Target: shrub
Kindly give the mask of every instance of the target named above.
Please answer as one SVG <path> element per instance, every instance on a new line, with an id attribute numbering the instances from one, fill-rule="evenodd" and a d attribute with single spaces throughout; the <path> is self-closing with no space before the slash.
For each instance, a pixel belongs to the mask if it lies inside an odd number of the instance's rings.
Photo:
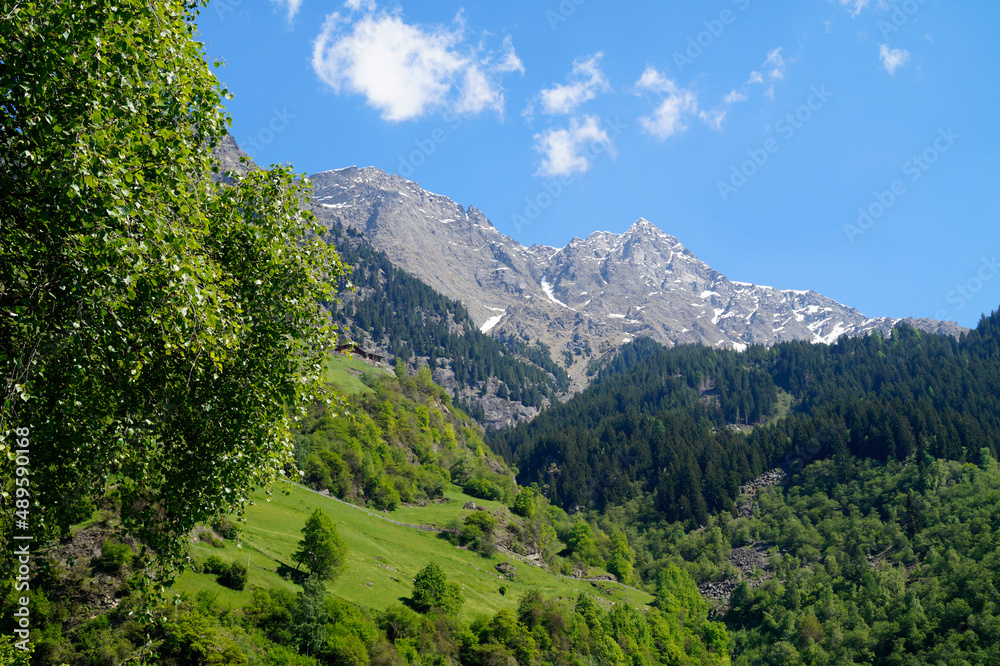
<path id="1" fill-rule="evenodd" d="M 116 573 L 131 564 L 134 553 L 128 545 L 108 540 L 103 543 L 101 550 L 101 554 L 97 561 L 97 566 L 104 571 Z"/>
<path id="2" fill-rule="evenodd" d="M 199 538 L 202 542 L 208 543 L 214 547 L 219 548 L 223 548 L 225 544 L 224 545 L 223 541 L 209 531 L 205 531 L 200 533 Z"/>
<path id="3" fill-rule="evenodd" d="M 212 556 L 208 557 L 202 567 L 202 571 L 207 574 L 222 575 L 227 571 L 228 567 L 227 563 L 217 556 Z"/>
<path id="4" fill-rule="evenodd" d="M 401 497 L 392 479 L 387 477 L 382 477 L 379 482 L 372 501 L 374 507 L 381 510 L 390 511 L 397 509 L 401 501 Z"/>
<path id="5" fill-rule="evenodd" d="M 512 509 L 515 514 L 527 518 L 533 518 L 536 512 L 536 493 L 533 488 L 525 487 L 521 489 L 516 498 Z"/>
<path id="6" fill-rule="evenodd" d="M 249 575 L 248 567 L 238 562 L 232 562 L 226 569 L 224 574 L 220 575 L 218 582 L 223 585 L 231 589 L 239 591 L 245 589 Z"/>
<path id="7" fill-rule="evenodd" d="M 239 529 L 238 525 L 234 523 L 226 517 L 217 517 L 212 523 L 213 530 L 221 537 L 228 540 L 235 540 L 239 534 Z"/>

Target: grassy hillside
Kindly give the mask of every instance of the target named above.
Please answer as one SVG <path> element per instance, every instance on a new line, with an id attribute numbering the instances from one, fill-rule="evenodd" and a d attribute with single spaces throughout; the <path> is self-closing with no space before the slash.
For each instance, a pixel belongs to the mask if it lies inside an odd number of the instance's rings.
<path id="1" fill-rule="evenodd" d="M 334 353 L 330 357 L 327 363 L 327 380 L 340 393 L 347 395 L 372 392 L 371 388 L 362 381 L 362 377 L 367 374 L 377 377 L 387 376 L 391 374 L 386 370 L 355 356 L 349 356 L 344 354 Z"/>
<path id="2" fill-rule="evenodd" d="M 450 580 L 462 585 L 466 601 L 462 614 L 468 619 L 505 609 L 516 610 L 518 600 L 529 590 L 539 591 L 546 597 L 574 599 L 583 591 L 602 599 L 642 606 L 652 601 L 652 596 L 612 582 L 591 583 L 565 578 L 499 553 L 490 560 L 470 551 L 459 549 L 437 534 L 396 525 L 369 512 L 290 484 L 284 484 L 287 495 L 277 492 L 267 502 L 262 492 L 255 495 L 257 503 L 247 510 L 242 549 L 227 540 L 223 549 L 201 542 L 192 546 L 192 558 L 200 563 L 213 554 L 231 560 L 250 561 L 251 571 L 247 591 L 235 592 L 216 584 L 214 576 L 186 571 L 175 582 L 170 593 L 192 595 L 205 588 L 219 593 L 219 603 L 239 608 L 250 600 L 252 586 L 300 589 L 287 577 L 294 565 L 291 558 L 308 515 L 320 507 L 333 519 L 350 550 L 344 573 L 329 589 L 337 596 L 371 609 L 384 609 L 410 595 L 413 575 L 431 561 L 443 568 Z M 470 512 L 460 509 L 469 498 L 453 487 L 446 493 L 451 502 L 395 511 L 389 517 L 402 523 L 443 525 Z M 493 566 L 504 561 L 516 567 L 516 581 L 509 581 L 500 576 Z M 506 596 L 499 593 L 500 586 L 506 586 Z"/>

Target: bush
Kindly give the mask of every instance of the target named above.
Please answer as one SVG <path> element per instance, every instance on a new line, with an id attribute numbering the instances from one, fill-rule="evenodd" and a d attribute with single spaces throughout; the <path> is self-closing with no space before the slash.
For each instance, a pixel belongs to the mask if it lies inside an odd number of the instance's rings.
<path id="1" fill-rule="evenodd" d="M 393 511 L 398 508 L 401 501 L 401 497 L 392 479 L 387 477 L 382 477 L 379 482 L 372 501 L 373 506 L 378 510 Z"/>
<path id="2" fill-rule="evenodd" d="M 228 566 L 226 562 L 219 557 L 215 555 L 208 557 L 202 567 L 202 571 L 207 574 L 222 575 L 226 573 Z"/>
<path id="3" fill-rule="evenodd" d="M 101 554 L 97 561 L 97 566 L 101 569 L 108 572 L 116 573 L 131 564 L 134 553 L 128 545 L 108 540 L 103 543 L 101 550 Z"/>
<path id="4" fill-rule="evenodd" d="M 344 666 L 367 666 L 371 663 L 369 653 L 363 642 L 356 636 L 352 634 L 335 634 L 328 639 L 321 652 L 322 657 L 329 663 Z"/>
<path id="5" fill-rule="evenodd" d="M 221 537 L 228 540 L 234 540 L 238 538 L 239 534 L 239 527 L 226 517 L 219 517 L 212 521 L 211 525 L 214 531 Z"/>
<path id="6" fill-rule="evenodd" d="M 503 489 L 491 479 L 484 475 L 477 475 L 462 486 L 463 492 L 474 497 L 491 501 L 501 501 L 505 499 Z"/>
<path id="7" fill-rule="evenodd" d="M 205 531 L 200 533 L 199 538 L 202 542 L 208 543 L 216 548 L 223 548 L 225 544 L 224 545 L 223 541 L 209 531 Z"/>
<path id="8" fill-rule="evenodd" d="M 460 535 L 461 543 L 470 547 L 485 557 L 491 556 L 496 550 L 495 528 L 498 524 L 498 520 L 485 511 L 475 511 L 466 517 Z"/>
<path id="9" fill-rule="evenodd" d="M 533 488 L 525 487 L 521 489 L 516 498 L 512 510 L 515 514 L 529 519 L 534 517 L 536 512 L 536 493 Z"/>
<path id="10" fill-rule="evenodd" d="M 245 589 L 249 575 L 248 567 L 238 562 L 233 562 L 226 568 L 225 573 L 220 576 L 218 580 L 219 583 L 231 589 L 239 591 Z"/>

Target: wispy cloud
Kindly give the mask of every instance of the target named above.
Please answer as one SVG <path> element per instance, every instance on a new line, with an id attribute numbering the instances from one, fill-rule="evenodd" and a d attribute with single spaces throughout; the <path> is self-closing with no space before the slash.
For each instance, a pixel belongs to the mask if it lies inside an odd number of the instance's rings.
<path id="1" fill-rule="evenodd" d="M 715 130 L 721 131 L 728 112 L 719 108 L 708 111 L 699 111 L 699 117 L 706 125 Z"/>
<path id="2" fill-rule="evenodd" d="M 514 72 L 518 72 L 523 75 L 526 71 L 523 63 L 516 53 L 513 44 L 511 36 L 504 37 L 502 45 L 502 55 L 499 59 L 495 67 L 495 71 L 503 73 Z"/>
<path id="3" fill-rule="evenodd" d="M 762 66 L 764 70 L 764 75 L 760 76 L 762 84 L 765 77 L 770 87 L 764 92 L 767 97 L 774 99 L 775 89 L 775 82 L 784 79 L 787 66 L 782 55 L 782 49 L 780 47 L 769 53 Z"/>
<path id="4" fill-rule="evenodd" d="M 270 0 L 279 6 L 286 7 L 286 18 L 289 23 L 291 23 L 301 7 L 302 0 Z"/>
<path id="5" fill-rule="evenodd" d="M 740 103 L 748 101 L 748 96 L 744 93 L 740 92 L 736 90 L 732 90 L 723 100 L 725 104 L 729 104 Z"/>
<path id="6" fill-rule="evenodd" d="M 787 63 L 783 55 L 783 48 L 779 47 L 768 53 L 759 70 L 752 71 L 747 81 L 738 89 L 734 89 L 723 101 L 727 104 L 747 101 L 752 87 L 758 85 L 766 85 L 765 96 L 774 99 L 776 82 L 783 80 L 787 69 Z"/>
<path id="7" fill-rule="evenodd" d="M 887 44 L 880 44 L 880 60 L 890 75 L 894 75 L 896 69 L 904 65 L 910 60 L 911 56 L 909 51 L 901 49 L 890 49 Z"/>
<path id="8" fill-rule="evenodd" d="M 575 60 L 566 84 L 556 84 L 549 88 L 542 89 L 538 97 L 543 112 L 550 115 L 568 115 L 574 113 L 580 105 L 593 99 L 599 94 L 611 90 L 611 86 L 599 66 L 604 54 L 599 52 L 591 56 Z"/>
<path id="9" fill-rule="evenodd" d="M 852 17 L 856 17 L 865 9 L 873 5 L 881 9 L 885 9 L 886 5 L 885 0 L 858 0 L 831 0 L 848 10 Z"/>
<path id="10" fill-rule="evenodd" d="M 600 152 L 607 152 L 614 156 L 616 147 L 597 117 L 586 115 L 581 119 L 571 118 L 569 128 L 553 128 L 535 136 L 535 149 L 543 155 L 542 163 L 537 175 L 549 177 L 566 177 L 588 171 L 591 165 L 591 155 Z"/>
<path id="11" fill-rule="evenodd" d="M 481 45 L 472 46 L 467 39 L 467 27 L 460 13 L 449 26 L 420 26 L 407 23 L 400 12 L 379 12 L 373 0 L 348 0 L 345 6 L 350 12 L 347 16 L 337 13 L 329 14 L 313 45 L 312 67 L 319 78 L 338 94 L 346 92 L 363 95 L 369 105 L 379 110 L 384 120 L 396 122 L 418 118 L 436 110 L 447 109 L 466 114 L 476 114 L 489 109 L 503 115 L 505 98 L 500 79 L 503 74 L 525 70 L 509 38 L 505 39 L 499 53 L 486 52 Z"/>

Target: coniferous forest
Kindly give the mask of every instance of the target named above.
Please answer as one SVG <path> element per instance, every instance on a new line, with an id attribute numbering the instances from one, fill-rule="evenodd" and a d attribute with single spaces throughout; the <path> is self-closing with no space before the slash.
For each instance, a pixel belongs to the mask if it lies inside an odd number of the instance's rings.
<path id="1" fill-rule="evenodd" d="M 818 459 L 900 461 L 916 456 L 978 462 L 983 449 L 995 454 L 1000 428 L 1000 338 L 1000 315 L 994 314 L 960 340 L 899 326 L 888 338 L 875 333 L 864 338 L 843 338 L 831 346 L 789 341 L 770 348 L 751 347 L 745 353 L 694 346 L 666 349 L 647 339 L 631 344 L 601 372 L 593 386 L 569 402 L 553 407 L 534 421 L 488 437 L 489 445 L 519 469 L 519 482 L 541 486 L 553 502 L 567 509 L 579 506 L 600 509 L 649 495 L 667 519 L 686 521 L 692 528 L 704 522 L 710 512 L 732 509 L 741 485 L 776 466 L 794 471 Z"/>
<path id="2" fill-rule="evenodd" d="M 385 254 L 364 243 L 355 231 L 334 225 L 330 230 L 328 239 L 346 263 L 354 268 L 350 278 L 351 290 L 344 286 L 339 294 L 341 302 L 329 305 L 336 321 L 359 340 L 367 336 L 391 352 L 392 356 L 415 365 L 418 357 L 425 359 L 432 370 L 438 367 L 450 368 L 460 385 L 485 395 L 489 379 L 502 382 L 501 397 L 539 409 L 545 404 L 553 403 L 569 388 L 569 379 L 565 369 L 553 361 L 547 347 L 540 343 L 531 343 L 518 339 L 498 340 L 481 333 L 461 304 L 440 294 L 422 282 L 394 266 Z M 473 403 L 469 410 L 481 419 L 481 407 Z"/>

